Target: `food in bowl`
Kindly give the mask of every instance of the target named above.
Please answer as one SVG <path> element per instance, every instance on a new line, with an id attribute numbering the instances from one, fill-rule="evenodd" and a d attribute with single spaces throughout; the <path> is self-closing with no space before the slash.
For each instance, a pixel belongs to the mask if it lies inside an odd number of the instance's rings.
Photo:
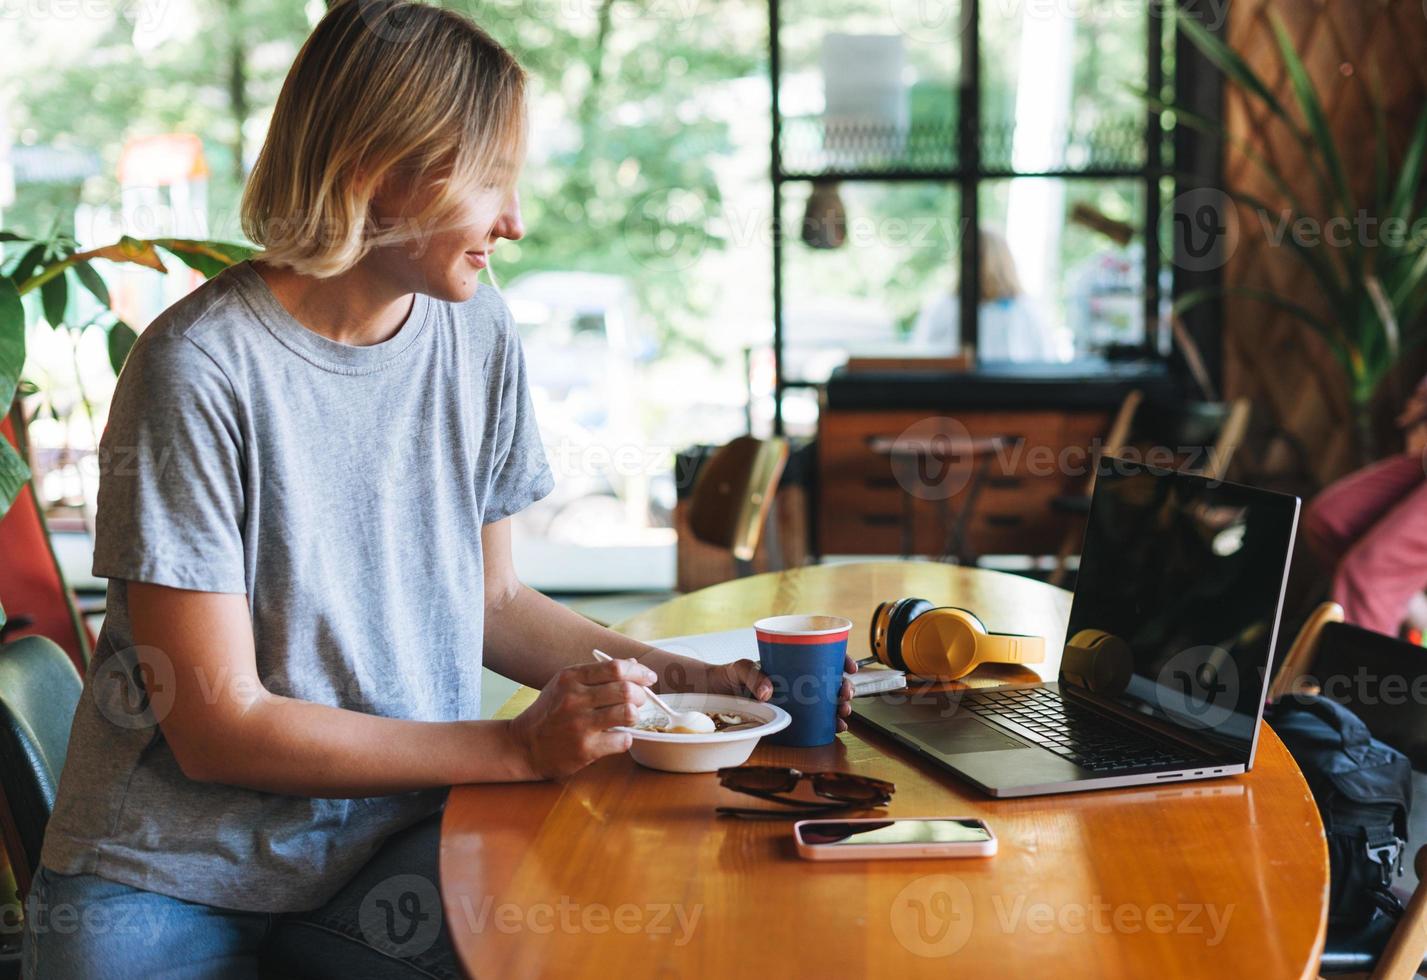
<path id="1" fill-rule="evenodd" d="M 758 722 L 735 712 L 714 712 L 709 715 L 713 723 L 715 732 L 721 732 L 746 726 L 750 727 L 755 726 Z M 642 730 L 666 733 L 687 734 L 701 734 L 685 728 L 671 727 L 667 716 L 659 715 L 655 717 L 642 719 L 634 727 Z"/>
<path id="2" fill-rule="evenodd" d="M 715 719 L 716 731 L 702 734 L 684 734 L 659 729 L 669 722 L 664 713 L 651 703 L 644 705 L 635 724 L 615 729 L 629 732 L 633 737 L 630 753 L 635 762 L 647 768 L 671 772 L 711 772 L 723 767 L 740 765 L 747 761 L 761 737 L 784 729 L 792 721 L 787 712 L 772 704 L 730 695 L 683 693 L 663 696 L 674 711 L 701 711 Z M 719 715 L 726 716 L 720 729 Z"/>

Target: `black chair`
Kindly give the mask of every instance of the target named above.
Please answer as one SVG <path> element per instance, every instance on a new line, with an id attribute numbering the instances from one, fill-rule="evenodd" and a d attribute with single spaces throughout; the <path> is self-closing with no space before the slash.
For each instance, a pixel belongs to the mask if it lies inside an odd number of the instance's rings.
<path id="1" fill-rule="evenodd" d="M 1360 717 L 1373 736 L 1407 755 L 1418 775 L 1427 769 L 1427 715 L 1419 693 L 1427 690 L 1427 658 L 1420 647 L 1342 622 L 1342 609 L 1334 603 L 1322 603 L 1300 631 L 1270 687 L 1271 701 L 1298 691 L 1319 693 L 1344 705 Z M 1398 923 L 1380 913 L 1358 928 L 1337 927 L 1329 929 L 1319 967 L 1320 976 L 1363 974 L 1375 980 L 1397 980 L 1413 976 L 1423 964 L 1427 923 L 1427 847 L 1410 840 L 1407 847 L 1417 849 L 1413 866 L 1419 883 L 1405 901 L 1407 912 Z M 1427 805 L 1415 792 L 1415 809 Z"/>
<path id="2" fill-rule="evenodd" d="M 83 685 L 68 655 L 54 642 L 39 636 L 30 636 L 0 646 L 0 785 L 4 791 L 0 804 L 0 829 L 22 901 L 28 893 L 33 873 L 38 866 L 44 831 L 55 801 L 58 779 L 65 759 L 72 720 Z M 0 957 L 0 977 L 18 974 L 18 962 L 11 958 Z"/>

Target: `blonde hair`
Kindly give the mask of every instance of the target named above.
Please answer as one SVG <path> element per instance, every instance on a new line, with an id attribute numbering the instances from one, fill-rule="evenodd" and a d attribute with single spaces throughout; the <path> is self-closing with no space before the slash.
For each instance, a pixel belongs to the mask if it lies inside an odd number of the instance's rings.
<path id="1" fill-rule="evenodd" d="M 1014 298 L 1022 294 L 1023 290 L 1014 260 L 1006 239 L 1000 232 L 987 228 L 982 228 L 979 233 L 980 289 L 980 301 L 985 302 Z"/>
<path id="2" fill-rule="evenodd" d="M 411 0 L 337 0 L 305 41 L 283 84 L 265 141 L 242 195 L 241 222 L 244 233 L 263 250 L 254 257 L 316 277 L 331 277 L 349 269 L 373 248 L 424 240 L 452 219 L 461 197 L 486 184 L 512 188 L 526 142 L 525 73 L 510 53 L 464 15 Z M 411 179 L 436 190 L 421 214 L 405 216 L 399 227 L 379 227 L 370 212 L 370 201 L 388 177 Z"/>

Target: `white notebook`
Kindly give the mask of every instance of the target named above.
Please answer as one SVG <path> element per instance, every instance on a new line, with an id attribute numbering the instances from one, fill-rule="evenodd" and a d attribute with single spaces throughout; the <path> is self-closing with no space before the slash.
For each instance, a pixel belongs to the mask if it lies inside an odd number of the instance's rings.
<path id="1" fill-rule="evenodd" d="M 759 658 L 756 635 L 752 626 L 732 630 L 667 638 L 649 641 L 652 646 L 712 664 L 728 664 L 740 659 L 749 659 L 757 662 Z M 906 684 L 904 672 L 878 666 L 860 668 L 856 674 L 846 675 L 853 683 L 854 696 L 858 696 L 903 688 Z"/>

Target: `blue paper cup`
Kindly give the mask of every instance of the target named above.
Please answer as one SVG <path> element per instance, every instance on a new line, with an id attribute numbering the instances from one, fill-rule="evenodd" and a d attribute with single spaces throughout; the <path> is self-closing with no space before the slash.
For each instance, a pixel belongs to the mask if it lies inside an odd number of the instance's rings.
<path id="1" fill-rule="evenodd" d="M 789 713 L 792 723 L 781 732 L 766 738 L 769 743 L 790 746 L 809 747 L 830 744 L 835 738 L 838 697 L 843 678 L 846 650 L 852 623 L 848 619 L 825 615 L 787 615 L 761 619 L 754 624 L 759 650 L 761 668 L 774 684 L 771 702 Z"/>

